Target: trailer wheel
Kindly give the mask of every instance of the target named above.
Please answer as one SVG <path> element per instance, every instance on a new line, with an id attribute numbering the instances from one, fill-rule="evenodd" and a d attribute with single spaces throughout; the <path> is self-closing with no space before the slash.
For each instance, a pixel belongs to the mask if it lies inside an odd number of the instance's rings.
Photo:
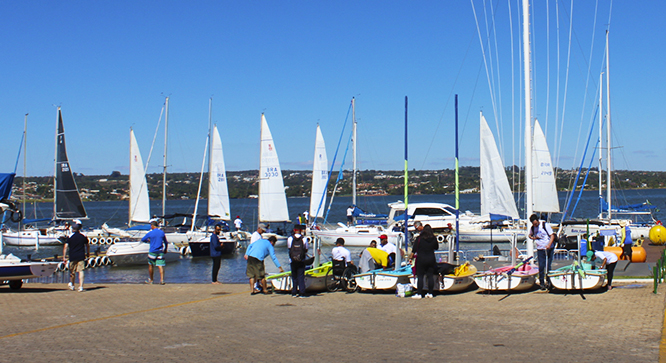
<path id="1" fill-rule="evenodd" d="M 23 281 L 21 280 L 12 280 L 10 281 L 9 282 L 9 286 L 11 290 L 18 290 L 22 287 L 23 283 Z"/>

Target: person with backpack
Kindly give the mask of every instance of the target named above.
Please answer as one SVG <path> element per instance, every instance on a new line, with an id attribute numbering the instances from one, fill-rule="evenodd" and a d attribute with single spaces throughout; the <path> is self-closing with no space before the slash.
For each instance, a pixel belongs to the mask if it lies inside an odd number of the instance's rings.
<path id="1" fill-rule="evenodd" d="M 289 252 L 289 256 L 291 269 L 292 285 L 292 297 L 296 297 L 305 298 L 305 266 L 306 268 L 305 260 L 309 246 L 302 233 L 305 228 L 305 226 L 299 224 L 294 226 L 294 234 L 288 238 L 287 245 Z"/>
<path id="2" fill-rule="evenodd" d="M 540 221 L 536 214 L 532 214 L 529 219 L 532 224 L 528 237 L 535 242 L 537 251 L 537 258 L 539 269 L 539 278 L 540 290 L 544 291 L 547 289 L 546 284 L 547 272 L 551 270 L 552 262 L 554 255 L 554 251 L 556 236 L 549 224 L 544 221 Z M 548 281 L 548 285 L 550 285 L 550 281 Z"/>

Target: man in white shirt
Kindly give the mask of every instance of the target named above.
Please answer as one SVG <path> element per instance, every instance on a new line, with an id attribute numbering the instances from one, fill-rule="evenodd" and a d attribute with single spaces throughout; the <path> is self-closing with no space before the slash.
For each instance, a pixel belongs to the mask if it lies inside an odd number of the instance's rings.
<path id="1" fill-rule="evenodd" d="M 344 259 L 346 265 L 351 264 L 353 265 L 353 263 L 350 252 L 347 248 L 344 247 L 345 242 L 343 238 L 338 238 L 336 241 L 336 246 L 331 250 L 333 260 L 341 261 Z"/>
<path id="2" fill-rule="evenodd" d="M 237 216 L 235 220 L 234 221 L 234 225 L 236 229 L 236 231 L 240 231 L 242 229 L 242 225 L 243 223 L 240 217 L 241 216 Z"/>
<path id="3" fill-rule="evenodd" d="M 353 224 L 353 214 L 355 207 L 353 206 L 349 206 L 346 212 L 347 218 L 347 224 L 348 226 L 352 226 Z"/>
<path id="4" fill-rule="evenodd" d="M 388 240 L 387 235 L 383 234 L 379 236 L 380 240 L 380 244 L 378 247 L 379 249 L 384 251 L 388 253 L 389 262 L 387 267 L 391 267 L 394 265 L 396 257 L 397 247 L 393 244 L 388 242 Z"/>
<path id="5" fill-rule="evenodd" d="M 262 223 L 259 223 L 259 224 L 256 231 L 251 235 L 250 244 L 260 239 L 262 239 L 262 232 L 263 234 L 266 230 L 266 225 Z"/>
<path id="6" fill-rule="evenodd" d="M 610 252 L 604 251 L 588 251 L 587 253 L 588 261 L 593 264 L 597 259 L 602 261 L 601 269 L 607 269 L 607 278 L 608 282 L 607 286 L 608 290 L 612 290 L 612 281 L 615 268 L 618 258 L 615 254 Z"/>
<path id="7" fill-rule="evenodd" d="M 549 224 L 544 221 L 540 221 L 536 214 L 532 214 L 529 219 L 530 219 L 532 226 L 529 233 L 529 238 L 534 241 L 537 249 L 537 259 L 539 267 L 539 276 L 540 290 L 544 291 L 547 289 L 545 280 L 547 272 L 551 270 L 552 262 L 554 254 L 554 242 L 555 236 Z"/>

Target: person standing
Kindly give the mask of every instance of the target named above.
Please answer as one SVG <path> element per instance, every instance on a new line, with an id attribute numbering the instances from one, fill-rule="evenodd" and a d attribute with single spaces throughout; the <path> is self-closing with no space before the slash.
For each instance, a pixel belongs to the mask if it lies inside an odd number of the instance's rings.
<path id="1" fill-rule="evenodd" d="M 214 233 L 210 236 L 210 255 L 212 259 L 213 263 L 212 270 L 212 284 L 221 284 L 218 280 L 218 275 L 221 264 L 222 255 L 221 250 L 222 252 L 223 247 L 219 239 L 219 235 L 221 232 L 221 226 L 219 223 L 215 225 Z"/>
<path id="2" fill-rule="evenodd" d="M 292 297 L 299 297 L 304 298 L 306 297 L 305 290 L 306 289 L 305 282 L 305 261 L 304 263 L 309 246 L 301 232 L 306 228 L 302 225 L 295 225 L 293 235 L 288 238 L 287 242 L 287 246 L 289 250 L 289 257 L 291 270 L 292 284 Z"/>
<path id="3" fill-rule="evenodd" d="M 633 254 L 632 250 L 633 242 L 630 228 L 627 222 L 623 220 L 620 223 L 621 228 L 620 231 L 620 241 L 622 244 L 623 251 L 619 259 L 624 259 L 624 258 L 628 259 L 629 263 L 627 265 L 631 263 Z M 625 268 L 626 271 L 626 265 Z"/>
<path id="4" fill-rule="evenodd" d="M 250 244 L 260 239 L 262 239 L 262 235 L 265 231 L 266 233 L 266 225 L 262 223 L 259 223 L 256 231 L 252 233 L 250 240 Z"/>
<path id="5" fill-rule="evenodd" d="M 410 262 L 417 254 L 416 263 L 417 287 L 417 293 L 412 298 L 417 299 L 421 299 L 423 295 L 424 277 L 427 278 L 428 286 L 428 292 L 425 296 L 425 298 L 433 298 L 434 286 L 435 282 L 434 275 L 437 270 L 437 265 L 435 256 L 435 252 L 438 248 L 438 243 L 430 225 L 423 226 L 423 228 L 419 236 L 415 241 L 413 249 L 409 256 Z"/>
<path id="6" fill-rule="evenodd" d="M 528 237 L 535 242 L 537 250 L 537 257 L 539 269 L 539 274 L 540 290 L 543 291 L 547 289 L 546 284 L 547 272 L 551 270 L 552 262 L 554 254 L 554 245 L 555 235 L 548 223 L 544 221 L 540 221 L 536 214 L 532 214 L 529 218 L 532 226 Z"/>
<path id="7" fill-rule="evenodd" d="M 154 220 L 155 221 L 151 221 L 151 230 L 140 240 L 143 242 L 149 242 L 150 246 L 148 255 L 149 275 L 149 280 L 146 281 L 147 284 L 153 284 L 154 268 L 156 265 L 159 270 L 161 279 L 160 284 L 165 285 L 164 268 L 166 264 L 165 259 L 165 254 L 167 253 L 168 243 L 164 232 L 158 228 L 159 222 Z"/>
<path id="8" fill-rule="evenodd" d="M 274 246 L 277 241 L 276 236 L 270 236 L 268 240 L 260 239 L 249 245 L 244 256 L 244 257 L 247 262 L 246 272 L 252 291 L 252 296 L 260 292 L 255 286 L 257 281 L 260 281 L 264 294 L 268 294 L 267 285 L 265 277 L 265 268 L 264 259 L 269 255 L 281 273 L 284 272 L 275 254 Z"/>
<path id="9" fill-rule="evenodd" d="M 310 224 L 309 217 L 309 211 L 307 210 L 303 212 L 303 216 L 305 221 L 305 224 L 309 225 Z"/>
<path id="10" fill-rule="evenodd" d="M 347 224 L 348 226 L 352 226 L 353 225 L 353 221 L 354 219 L 353 214 L 355 207 L 356 206 L 349 206 L 347 210 L 346 209 L 347 220 Z"/>
<path id="11" fill-rule="evenodd" d="M 85 261 L 89 256 L 89 243 L 88 238 L 80 233 L 81 224 L 72 224 L 71 228 L 74 233 L 68 237 L 63 247 L 63 262 L 67 261 L 67 253 L 69 248 L 69 261 L 68 268 L 70 272 L 70 281 L 68 284 L 69 289 L 73 291 L 76 289 L 74 287 L 76 275 L 78 272 L 79 282 L 78 292 L 83 292 L 84 279 Z"/>
<path id="12" fill-rule="evenodd" d="M 234 224 L 236 231 L 241 231 L 242 229 L 243 222 L 240 217 L 241 216 L 237 216 L 235 220 L 234 219 Z"/>
<path id="13" fill-rule="evenodd" d="M 614 253 L 603 251 L 587 251 L 588 262 L 594 263 L 598 259 L 602 261 L 601 269 L 607 269 L 607 289 L 612 291 L 612 282 L 615 268 L 618 258 Z"/>

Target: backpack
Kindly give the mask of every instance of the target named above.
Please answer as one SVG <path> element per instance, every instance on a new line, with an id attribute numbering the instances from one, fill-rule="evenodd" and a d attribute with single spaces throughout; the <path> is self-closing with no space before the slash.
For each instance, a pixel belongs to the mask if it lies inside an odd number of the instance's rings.
<path id="1" fill-rule="evenodd" d="M 289 255 L 292 262 L 303 262 L 305 258 L 307 250 L 306 250 L 304 242 L 303 237 L 297 237 L 293 236 L 291 246 L 289 250 Z"/>

